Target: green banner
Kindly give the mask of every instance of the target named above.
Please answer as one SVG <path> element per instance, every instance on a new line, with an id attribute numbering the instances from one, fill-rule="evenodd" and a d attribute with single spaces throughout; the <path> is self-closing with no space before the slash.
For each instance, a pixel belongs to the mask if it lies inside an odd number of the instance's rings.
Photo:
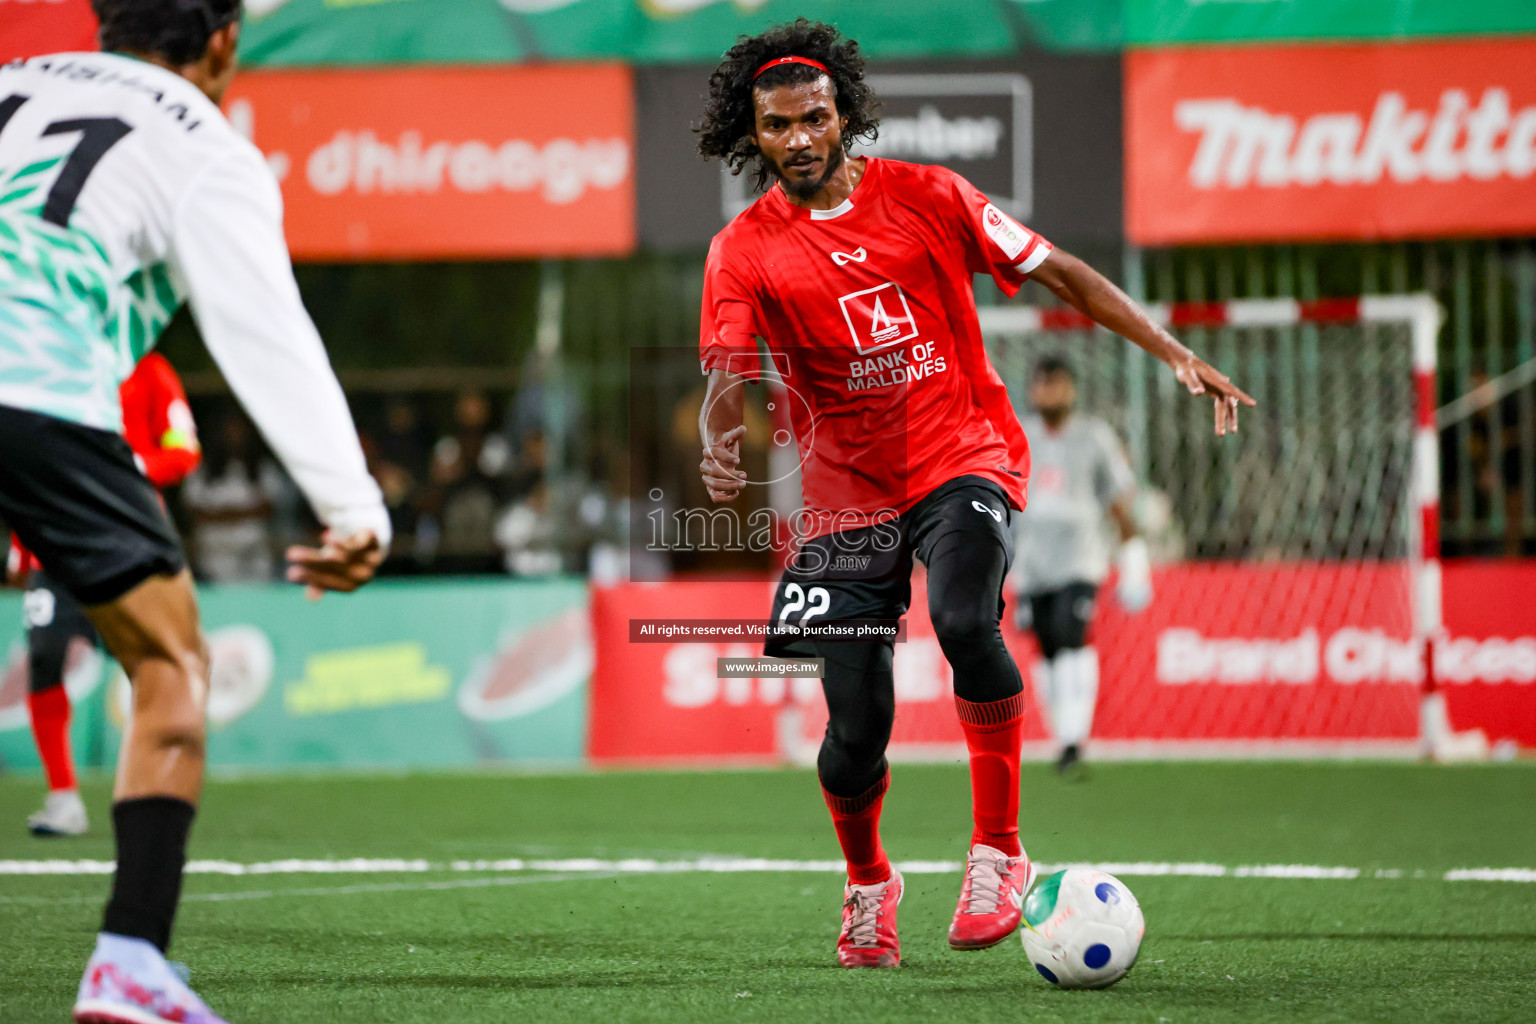
<path id="1" fill-rule="evenodd" d="M 615 59 L 646 63 L 714 60 L 740 36 L 801 16 L 833 22 L 876 59 L 1007 55 L 1030 49 L 1114 51 L 1126 45 L 1164 45 L 1194 42 L 1390 38 L 1536 32 L 1536 1 L 1496 0 L 1456 4 L 1438 0 L 941 0 L 248 0 L 249 19 L 244 44 L 246 59 L 256 66 L 516 62 L 539 59 Z"/>
<path id="2" fill-rule="evenodd" d="M 1457 3 L 1446 0 L 1125 0 L 1126 41 L 1133 45 L 1160 45 L 1205 42 L 1310 40 L 1360 40 L 1527 33 L 1536 32 L 1536 0 L 1479 0 Z"/>
<path id="3" fill-rule="evenodd" d="M 290 0 L 254 4 L 243 44 L 246 60 L 259 65 L 297 65 L 500 62 L 540 59 L 625 59 L 644 63 L 716 59 L 743 33 L 756 33 L 769 26 L 801 16 L 834 22 L 874 56 L 985 55 L 1011 52 L 1017 44 L 1010 23 L 1011 1 L 925 0 L 921 3 L 896 0 L 503 0 Z"/>
<path id="4" fill-rule="evenodd" d="M 382 582 L 350 596 L 309 603 L 295 587 L 210 588 L 199 594 L 211 655 L 209 764 L 214 767 L 277 768 L 305 766 L 453 766 L 497 762 L 568 763 L 580 760 L 584 749 L 587 685 L 592 662 L 585 583 L 572 580 L 531 583 L 506 581 Z M 108 660 L 83 656 L 74 660 L 66 682 L 76 707 L 73 738 L 78 758 L 86 768 L 113 765 L 129 703 L 126 679 Z M 0 597 L 0 654 L 5 656 L 4 684 L 0 688 L 0 770 L 30 770 L 36 767 L 26 712 L 25 650 L 19 596 Z"/>

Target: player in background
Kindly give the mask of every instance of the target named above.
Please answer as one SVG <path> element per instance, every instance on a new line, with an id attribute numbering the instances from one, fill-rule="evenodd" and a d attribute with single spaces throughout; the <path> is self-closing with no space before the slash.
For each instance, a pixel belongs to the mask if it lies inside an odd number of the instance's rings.
<path id="1" fill-rule="evenodd" d="M 1144 609 L 1152 599 L 1149 555 L 1145 540 L 1140 537 L 1130 508 L 1136 483 L 1118 439 L 1107 422 L 1075 413 L 1076 387 L 1070 363 L 1058 356 L 1045 356 L 1034 366 L 1029 394 L 1033 414 L 1024 421 L 1032 458 L 1029 500 L 1019 519 L 1019 549 L 1014 575 L 1019 584 L 1016 611 L 1019 628 L 1034 630 L 1043 658 L 1035 667 L 1036 689 L 1060 748 L 1056 769 L 1065 774 L 1080 762 L 1082 745 L 1090 734 L 1098 689 L 1099 657 L 1087 638 L 1099 586 L 1109 569 L 1109 554 L 1105 540 L 1105 514 L 1113 520 L 1119 538 L 1117 600 L 1132 615 Z"/>
<path id="2" fill-rule="evenodd" d="M 37 836 L 83 835 L 88 831 L 88 817 L 79 793 L 69 738 L 71 710 L 64 682 L 72 651 L 81 645 L 96 646 L 100 641 L 85 614 L 52 580 L 31 554 L 13 537 L 8 566 L 10 578 L 26 588 L 25 609 L 29 655 L 29 709 L 32 732 L 49 788 L 43 809 L 28 819 L 28 829 Z M 171 365 L 160 353 L 149 352 L 119 389 L 125 437 L 138 465 L 158 491 L 179 484 L 200 464 L 201 454 L 195 426 L 180 379 Z"/>
<path id="3" fill-rule="evenodd" d="M 117 863 L 103 923 L 78 991 L 74 1020 L 91 1024 L 219 1024 L 164 959 L 179 899 L 188 836 L 202 787 L 206 740 L 207 663 L 191 575 L 155 492 L 124 441 L 119 386 L 185 300 L 219 369 L 327 528 L 321 546 L 290 548 L 288 576 L 318 598 L 325 590 L 352 591 L 372 578 L 390 538 L 390 519 L 365 463 L 347 404 L 299 295 L 282 232 L 281 192 L 261 153 L 230 126 L 217 106 L 235 71 L 241 12 L 239 0 L 94 0 L 103 52 L 55 54 L 0 66 L 0 417 L 0 516 L 86 614 L 133 684 L 132 711 L 123 739 L 112 808 Z"/>
<path id="4" fill-rule="evenodd" d="M 804 541 L 780 580 L 771 621 L 799 627 L 835 620 L 898 619 L 907 609 L 914 558 L 926 564 L 929 616 L 954 677 L 956 707 L 969 752 L 974 827 L 949 943 L 959 950 L 993 946 L 1015 930 L 1033 871 L 1017 834 L 1023 681 L 1001 638 L 1002 590 L 1013 552 L 1013 517 L 1024 507 L 1029 445 L 1000 379 L 986 358 L 975 306 L 972 275 L 986 272 L 1010 295 L 1029 277 L 1166 363 L 1191 392 L 1214 398 L 1217 434 L 1236 428 L 1237 405 L 1252 400 L 1160 327 L 1105 278 L 1002 213 L 969 183 L 948 169 L 849 155 L 855 140 L 874 138 L 878 127 L 857 44 L 828 26 L 801 20 L 737 42 L 711 77 L 699 151 L 739 171 L 751 165 L 768 191 L 715 238 L 706 264 L 700 342 L 707 392 L 701 417 L 702 475 L 713 501 L 731 501 L 748 485 L 740 461 L 745 383 L 761 376 L 760 337 L 801 400 L 789 402 L 801 459 Z M 832 641 L 770 641 L 765 654 L 810 653 L 824 658 L 829 725 L 818 758 L 818 775 L 848 867 L 837 961 L 847 967 L 894 967 L 901 959 L 895 918 L 904 883 L 885 854 L 877 826 L 890 775 L 885 755 L 894 716 L 891 640 Z"/>

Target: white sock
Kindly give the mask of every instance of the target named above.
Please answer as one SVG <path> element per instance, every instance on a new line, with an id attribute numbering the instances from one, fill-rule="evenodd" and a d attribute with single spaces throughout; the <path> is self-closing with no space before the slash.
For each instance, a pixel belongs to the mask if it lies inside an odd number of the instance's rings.
<path id="1" fill-rule="evenodd" d="M 1034 663 L 1032 677 L 1037 698 L 1039 702 L 1044 723 L 1054 736 L 1059 734 L 1059 719 L 1057 705 L 1057 688 L 1054 678 L 1052 662 L 1041 658 Z"/>
<path id="2" fill-rule="evenodd" d="M 1063 747 L 1083 744 L 1091 733 L 1098 691 L 1099 667 L 1096 649 L 1091 647 L 1061 651 L 1054 660 L 1052 674 L 1055 684 L 1057 700 L 1057 735 Z"/>

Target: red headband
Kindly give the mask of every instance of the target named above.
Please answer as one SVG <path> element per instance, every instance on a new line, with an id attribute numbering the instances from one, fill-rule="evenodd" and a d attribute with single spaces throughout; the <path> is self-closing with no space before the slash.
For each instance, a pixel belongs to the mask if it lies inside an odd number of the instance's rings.
<path id="1" fill-rule="evenodd" d="M 813 59 L 796 56 L 785 56 L 767 62 L 757 69 L 753 77 L 754 81 L 771 68 L 785 64 L 799 64 L 815 68 L 831 77 L 831 73 L 825 65 Z"/>

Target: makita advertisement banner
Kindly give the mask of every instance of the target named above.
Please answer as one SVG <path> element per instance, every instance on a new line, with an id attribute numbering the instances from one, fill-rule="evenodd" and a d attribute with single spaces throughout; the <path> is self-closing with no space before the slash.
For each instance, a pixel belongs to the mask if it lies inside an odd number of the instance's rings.
<path id="1" fill-rule="evenodd" d="M 1069 57 L 1033 54 L 1015 60 L 871 65 L 869 81 L 881 102 L 880 138 L 857 153 L 949 167 L 969 179 L 1003 209 L 1048 237 L 1074 241 L 1118 241 L 1121 236 L 1120 60 L 1113 57 Z M 750 190 L 750 170 L 737 177 L 698 156 L 695 132 L 703 111 L 711 64 L 680 67 L 636 69 L 636 88 L 640 125 L 638 164 L 640 242 L 646 247 L 668 250 L 700 248 L 756 198 Z"/>
<path id="2" fill-rule="evenodd" d="M 1269 46 L 1138 51 L 1126 55 L 1125 108 L 1127 229 L 1132 241 L 1142 245 L 1256 241 L 1397 239 L 1474 235 L 1523 235 L 1536 230 L 1536 38 L 1501 38 L 1496 40 L 1370 45 Z"/>
<path id="3" fill-rule="evenodd" d="M 629 253 L 634 244 L 633 91 L 630 70 L 619 65 L 565 65 L 521 68 L 459 68 L 245 73 L 238 77 L 223 107 L 233 123 L 261 147 L 283 188 L 289 245 L 296 258 L 318 260 L 619 256 Z"/>
<path id="4" fill-rule="evenodd" d="M 1416 750 L 1422 658 L 1409 630 L 1406 565 L 1322 564 L 1275 566 L 1193 563 L 1163 567 L 1155 575 L 1156 601 L 1141 615 L 1128 616 L 1108 597 L 1100 602 L 1092 634 L 1103 664 L 1095 737 L 1101 753 L 1349 756 L 1367 752 L 1409 754 Z M 769 582 L 636 584 L 597 589 L 592 598 L 595 647 L 589 753 L 597 761 L 813 760 L 827 718 L 816 678 L 725 677 L 719 659 L 753 657 L 762 651 L 749 637 L 633 643 L 631 621 L 763 619 L 772 600 Z M 1526 597 L 1536 591 L 1536 565 L 1448 564 L 1444 570 L 1448 636 L 1440 645 L 1435 665 L 1456 729 L 1481 728 L 1491 740 L 1536 747 L 1536 614 Z M 897 708 L 892 756 L 910 758 L 963 757 L 964 741 L 954 714 L 952 676 L 926 615 L 925 593 L 920 577 L 893 664 Z M 1005 637 L 1028 681 L 1037 655 L 1033 640 L 1013 628 L 1011 609 L 1004 626 Z M 1049 739 L 1031 692 L 1024 741 L 1037 756 L 1049 752 Z"/>

